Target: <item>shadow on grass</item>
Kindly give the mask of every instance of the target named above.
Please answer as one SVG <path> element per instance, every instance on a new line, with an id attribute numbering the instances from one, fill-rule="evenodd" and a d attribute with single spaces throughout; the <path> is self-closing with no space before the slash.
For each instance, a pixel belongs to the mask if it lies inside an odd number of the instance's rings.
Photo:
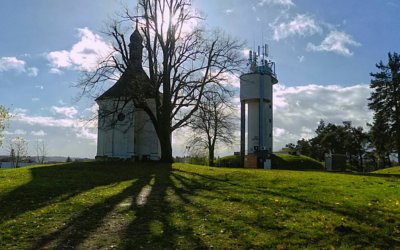
<path id="1" fill-rule="evenodd" d="M 189 168 L 178 168 L 172 169 L 171 165 L 153 164 L 134 164 L 93 162 L 33 168 L 29 170 L 32 176 L 31 181 L 0 197 L 0 228 L 4 222 L 11 222 L 27 213 L 36 213 L 41 209 L 59 203 L 65 202 L 86 192 L 90 194 L 91 190 L 103 186 L 126 184 L 121 190 L 91 204 L 65 215 L 69 219 L 54 223 L 55 229 L 44 231 L 35 228 L 36 234 L 26 240 L 30 248 L 35 249 L 50 248 L 54 249 L 101 248 L 136 249 L 181 249 L 209 248 L 218 241 L 220 248 L 275 248 L 280 240 L 293 243 L 292 248 L 312 246 L 317 248 L 326 247 L 330 237 L 339 238 L 349 245 L 366 246 L 370 244 L 385 249 L 400 244 L 392 236 L 378 230 L 372 233 L 361 228 L 353 228 L 347 225 L 339 225 L 324 232 L 314 232 L 319 235 L 310 235 L 305 231 L 296 231 L 283 224 L 295 218 L 296 211 L 319 211 L 354 218 L 355 223 L 372 225 L 378 228 L 382 223 L 375 212 L 363 207 L 362 213 L 351 207 L 338 207 L 331 203 L 323 204 L 318 197 L 303 195 L 300 189 L 279 186 L 283 179 L 270 179 L 266 182 L 250 183 L 241 181 L 241 172 L 228 174 L 210 175 L 193 171 Z M 235 203 L 241 208 L 257 214 L 253 217 L 245 212 L 228 214 L 223 206 Z M 291 201 L 286 207 L 274 204 L 267 199 L 274 197 L 284 198 Z M 13 240 L 1 242 L 0 234 L 0 248 L 11 246 Z M 269 206 L 272 213 L 265 215 L 258 210 Z M 258 235 L 271 237 L 271 241 L 263 239 L 253 242 Z M 273 215 L 279 210 L 286 210 L 285 215 Z M 297 242 L 288 240 L 293 237 L 299 238 Z M 264 199 L 255 199 L 251 197 L 263 197 Z M 243 177 L 250 178 L 243 173 Z M 393 214 L 393 218 L 399 217 Z"/>
<path id="2" fill-rule="evenodd" d="M 358 247 L 365 246 L 373 246 L 391 249 L 395 246 L 400 247 L 400 224 L 395 225 L 396 218 L 400 218 L 400 211 L 385 211 L 385 209 L 378 207 L 371 208 L 366 204 L 362 206 L 353 206 L 337 205 L 333 202 L 326 203 L 322 202 L 318 197 L 303 195 L 301 189 L 279 187 L 264 185 L 262 187 L 241 185 L 237 182 L 232 182 L 225 176 L 216 177 L 183 170 L 174 171 L 179 172 L 205 180 L 198 183 L 211 182 L 219 182 L 230 186 L 237 191 L 236 193 L 237 197 L 227 199 L 230 201 L 248 205 L 248 207 L 253 207 L 257 205 L 253 200 L 239 197 L 244 197 L 248 195 L 277 197 L 294 201 L 294 205 L 290 208 L 287 206 L 282 209 L 291 209 L 294 213 L 298 210 L 309 211 L 320 211 L 323 213 L 332 213 L 341 217 L 345 217 L 352 221 L 352 226 L 347 225 L 347 221 L 343 221 L 329 231 L 324 233 L 324 237 L 330 234 L 340 238 L 342 244 L 349 246 L 354 245 Z M 274 230 L 275 237 L 290 237 L 295 236 L 314 243 L 323 242 L 327 240 L 314 235 L 310 235 L 304 231 L 296 231 L 288 230 L 281 226 L 278 221 L 271 220 L 269 224 L 262 220 L 255 220 L 250 226 L 269 231 Z M 173 175 L 185 186 L 185 190 L 196 190 L 198 184 L 191 178 Z M 220 198 L 224 196 L 224 192 L 219 192 L 217 188 L 211 187 L 215 196 L 207 198 L 211 200 Z M 240 237 L 240 235 L 234 235 L 242 240 L 240 242 L 246 242 L 245 246 L 251 246 L 252 242 Z M 268 184 L 278 184 L 284 180 L 272 179 Z M 232 228 L 230 224 L 222 223 L 225 228 L 229 228 L 234 232 L 238 228 Z M 393 177 L 392 175 L 388 176 L 383 176 L 379 174 L 373 175 L 370 174 L 362 176 L 383 177 Z M 379 230 L 385 224 L 390 224 L 391 231 L 387 229 Z M 244 219 L 240 216 L 232 219 L 238 221 Z M 290 215 L 282 220 L 293 220 Z M 367 225 L 367 227 L 362 227 L 359 225 Z M 353 228 L 354 222 L 357 226 Z M 310 191 L 308 192 L 312 193 L 312 186 Z"/>
<path id="3" fill-rule="evenodd" d="M 26 213 L 34 213 L 43 208 L 66 201 L 83 193 L 100 186 L 114 185 L 126 181 L 132 181 L 132 183 L 120 192 L 105 199 L 100 203 L 95 203 L 83 209 L 72 211 L 64 216 L 70 218 L 64 223 L 58 223 L 55 229 L 50 231 L 37 233 L 28 243 L 32 249 L 50 248 L 59 249 L 72 249 L 80 247 L 89 248 L 99 248 L 104 240 L 100 239 L 89 240 L 97 230 L 103 227 L 107 217 L 126 200 L 130 200 L 129 214 L 126 225 L 118 225 L 114 228 L 109 228 L 111 235 L 113 230 L 117 230 L 116 240 L 110 241 L 114 243 L 120 248 L 131 249 L 139 246 L 168 248 L 179 245 L 179 238 L 184 236 L 186 247 L 188 243 L 195 247 L 206 247 L 200 238 L 195 235 L 190 227 L 182 229 L 174 226 L 169 219 L 169 214 L 173 211 L 166 200 L 166 193 L 168 189 L 176 189 L 170 181 L 171 165 L 150 163 L 140 164 L 92 162 L 92 163 L 65 164 L 61 165 L 31 168 L 31 181 L 0 197 L 0 225 L 14 220 Z M 151 228 L 158 224 L 162 228 L 161 232 L 156 232 Z M 6 243 L 0 241 L 0 246 L 10 246 Z M 150 191 L 146 194 L 141 194 L 146 188 Z M 138 199 L 143 199 L 139 203 Z"/>
<path id="4" fill-rule="evenodd" d="M 341 174 L 353 175 L 360 176 L 374 177 L 389 178 L 399 178 L 400 180 L 400 174 L 395 174 L 377 173 L 365 173 L 347 172 L 342 172 L 344 173 L 338 172 Z"/>

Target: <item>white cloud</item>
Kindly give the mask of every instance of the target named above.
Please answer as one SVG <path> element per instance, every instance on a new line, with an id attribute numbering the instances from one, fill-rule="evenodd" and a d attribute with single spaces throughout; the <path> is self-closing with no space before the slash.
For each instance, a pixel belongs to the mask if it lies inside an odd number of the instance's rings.
<path id="1" fill-rule="evenodd" d="M 273 135 L 278 137 L 283 135 L 286 132 L 285 129 L 281 128 L 276 128 L 278 127 L 274 128 L 273 129 Z"/>
<path id="2" fill-rule="evenodd" d="M 19 73 L 23 73 L 26 72 L 28 76 L 32 77 L 36 77 L 38 75 L 39 69 L 35 67 L 32 67 L 26 68 L 26 62 L 23 60 L 18 59 L 15 57 L 1 57 L 0 60 L 0 72 L 13 71 L 15 71 Z"/>
<path id="3" fill-rule="evenodd" d="M 77 138 L 81 138 L 90 140 L 95 141 L 97 141 L 97 131 L 92 131 L 94 130 L 89 128 L 83 127 L 81 129 L 77 130 L 76 134 Z"/>
<path id="4" fill-rule="evenodd" d="M 66 127 L 77 128 L 88 127 L 92 128 L 97 126 L 96 121 L 87 121 L 80 119 L 72 118 L 76 115 L 75 110 L 78 111 L 73 107 L 57 107 L 62 109 L 60 109 L 60 113 L 66 116 L 66 118 L 58 118 L 50 116 L 34 116 L 28 115 L 28 111 L 25 109 L 18 109 L 20 108 L 14 110 L 13 115 L 11 119 L 17 121 L 31 125 L 36 125 L 46 127 L 51 127 L 68 128 Z M 64 110 L 61 108 L 67 108 Z"/>
<path id="5" fill-rule="evenodd" d="M 355 41 L 350 35 L 343 32 L 337 31 L 335 30 L 330 32 L 320 45 L 315 45 L 311 43 L 307 44 L 307 49 L 313 51 L 322 51 L 333 52 L 341 55 L 348 56 L 352 56 L 353 52 L 347 47 L 350 46 L 361 46 L 361 44 Z"/>
<path id="6" fill-rule="evenodd" d="M 0 60 L 0 72 L 3 72 L 13 70 L 19 72 L 25 72 L 25 68 L 26 62 L 22 60 L 20 60 L 15 57 L 1 57 Z"/>
<path id="7" fill-rule="evenodd" d="M 304 36 L 310 36 L 322 32 L 322 29 L 312 17 L 305 15 L 298 14 L 295 18 L 287 23 L 283 22 L 279 24 L 273 24 L 270 26 L 274 29 L 273 39 L 277 41 L 284 39 L 288 37 L 297 35 Z"/>
<path id="8" fill-rule="evenodd" d="M 15 116 L 21 114 L 23 114 L 27 112 L 27 109 L 20 108 L 16 108 L 11 112 L 11 116 Z"/>
<path id="9" fill-rule="evenodd" d="M 31 67 L 27 69 L 28 76 L 35 77 L 38 75 L 39 69 L 35 67 Z"/>
<path id="10" fill-rule="evenodd" d="M 42 85 L 35 85 L 35 88 L 37 88 L 41 90 L 45 89 L 44 88 L 44 86 Z"/>
<path id="11" fill-rule="evenodd" d="M 229 15 L 233 13 L 235 11 L 232 9 L 227 9 L 223 12 L 227 15 Z"/>
<path id="12" fill-rule="evenodd" d="M 26 135 L 27 133 L 25 130 L 21 129 L 16 129 L 13 134 L 16 135 Z"/>
<path id="13" fill-rule="evenodd" d="M 267 4 L 276 5 L 278 5 L 286 7 L 290 7 L 295 5 L 292 0 L 259 0 L 258 4 L 259 6 L 263 6 Z"/>
<path id="14" fill-rule="evenodd" d="M 86 108 L 85 111 L 87 111 L 89 114 L 94 115 L 92 114 L 97 114 L 99 109 L 99 107 L 97 103 L 94 103 L 90 108 Z"/>
<path id="15" fill-rule="evenodd" d="M 40 131 L 31 131 L 31 135 L 36 136 L 44 136 L 48 134 L 46 133 L 42 130 L 38 130 Z"/>
<path id="16" fill-rule="evenodd" d="M 48 134 L 42 130 L 36 130 L 42 127 L 51 128 L 53 132 L 61 129 L 59 133 L 67 131 L 69 131 L 65 129 L 71 129 L 71 131 L 77 138 L 90 140 L 92 142 L 96 141 L 97 137 L 96 126 L 97 128 L 97 122 L 92 120 L 90 121 L 79 119 L 73 118 L 75 114 L 74 108 L 70 109 L 71 110 L 65 109 L 66 110 L 61 109 L 60 112 L 68 117 L 66 118 L 59 118 L 48 116 L 32 116 L 27 114 L 27 112 L 21 112 L 13 116 L 11 120 L 13 122 L 17 122 L 30 125 L 34 129 L 31 133 L 32 136 L 44 136 Z M 10 135 L 19 133 L 20 134 L 23 132 L 16 130 L 17 131 L 12 133 L 8 132 L 4 134 Z"/>
<path id="17" fill-rule="evenodd" d="M 36 102 L 40 100 L 40 98 L 35 97 L 31 99 L 33 100 L 31 101 Z"/>
<path id="18" fill-rule="evenodd" d="M 220 75 L 220 82 L 221 82 L 229 87 L 234 88 L 239 88 L 240 86 L 240 80 L 239 76 L 236 75 L 232 73 L 225 73 Z"/>
<path id="19" fill-rule="evenodd" d="M 71 50 L 67 51 L 68 50 L 55 51 L 48 53 L 47 57 L 51 64 L 51 68 L 50 72 L 57 74 L 61 73 L 60 69 L 69 69 L 90 71 L 94 70 L 97 66 L 99 59 L 112 52 L 112 46 L 104 41 L 102 37 L 92 32 L 87 27 L 78 29 L 78 35 L 80 39 L 77 43 L 72 46 Z"/>
<path id="20" fill-rule="evenodd" d="M 280 84 L 274 86 L 274 150 L 278 150 L 290 142 L 294 143 L 301 138 L 310 138 L 315 136 L 314 132 L 317 126 L 318 122 L 322 119 L 328 122 L 339 124 L 343 121 L 352 121 L 353 125 L 366 127 L 366 122 L 371 122 L 373 112 L 368 109 L 368 98 L 370 94 L 370 89 L 368 85 L 357 85 L 345 87 L 334 85 L 325 86 L 315 85 L 307 85 L 303 86 L 289 87 Z"/>
<path id="21" fill-rule="evenodd" d="M 67 68 L 72 66 L 72 63 L 70 57 L 70 52 L 66 51 L 67 50 L 64 50 L 60 51 L 54 51 L 49 53 L 47 57 L 51 62 L 53 67 L 55 67 L 55 69 L 62 68 Z"/>
<path id="22" fill-rule="evenodd" d="M 72 107 L 62 107 L 52 106 L 52 110 L 56 112 L 57 114 L 61 114 L 69 118 L 74 118 L 74 117 L 78 112 L 78 111 L 75 107 L 71 106 Z"/>
<path id="23" fill-rule="evenodd" d="M 3 134 L 6 135 L 15 135 L 19 136 L 22 135 L 26 135 L 27 133 L 25 130 L 21 129 L 17 129 L 13 132 L 9 131 L 3 131 Z"/>
<path id="24" fill-rule="evenodd" d="M 59 70 L 61 69 L 55 68 L 51 68 L 49 71 L 49 73 L 54 74 L 58 74 L 59 75 L 63 74 L 63 71 Z"/>

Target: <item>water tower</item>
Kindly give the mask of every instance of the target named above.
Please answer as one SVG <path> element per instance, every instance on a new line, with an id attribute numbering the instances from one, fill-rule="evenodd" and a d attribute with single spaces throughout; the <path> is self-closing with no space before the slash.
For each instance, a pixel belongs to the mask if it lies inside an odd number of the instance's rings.
<path id="1" fill-rule="evenodd" d="M 258 52 L 252 51 L 249 52 L 249 72 L 240 76 L 240 89 L 241 111 L 241 162 L 243 167 L 252 168 L 258 167 L 265 168 L 271 168 L 272 139 L 273 117 L 273 93 L 272 89 L 274 84 L 278 83 L 275 71 L 275 63 L 268 59 L 268 45 L 258 46 Z M 246 106 L 247 108 L 247 121 L 246 118 Z M 246 142 L 246 131 L 247 133 L 247 145 Z"/>

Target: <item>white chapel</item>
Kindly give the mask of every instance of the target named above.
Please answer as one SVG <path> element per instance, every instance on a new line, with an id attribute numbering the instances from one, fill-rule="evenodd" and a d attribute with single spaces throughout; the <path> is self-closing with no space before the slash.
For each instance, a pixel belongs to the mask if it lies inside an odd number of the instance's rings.
<path id="1" fill-rule="evenodd" d="M 118 81 L 109 89 L 95 100 L 99 106 L 98 117 L 98 131 L 97 154 L 96 159 L 102 159 L 113 158 L 139 160 L 156 160 L 160 159 L 161 153 L 160 144 L 156 132 L 150 119 L 146 112 L 139 108 L 135 107 L 131 97 L 136 96 L 142 96 L 147 105 L 155 114 L 155 102 L 149 93 L 152 90 L 149 77 L 142 68 L 143 39 L 137 27 L 130 37 L 129 52 L 129 63 L 127 68 Z"/>

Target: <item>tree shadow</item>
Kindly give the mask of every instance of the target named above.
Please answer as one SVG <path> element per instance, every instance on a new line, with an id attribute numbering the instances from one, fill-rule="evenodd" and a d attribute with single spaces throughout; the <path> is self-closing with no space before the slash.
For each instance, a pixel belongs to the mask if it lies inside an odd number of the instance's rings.
<path id="1" fill-rule="evenodd" d="M 395 174 L 377 173 L 366 173 L 348 172 L 338 172 L 338 174 L 350 175 L 361 176 L 373 177 L 388 178 L 400 178 L 400 174 Z"/>
<path id="2" fill-rule="evenodd" d="M 171 179 L 174 171 L 155 171 L 153 177 L 154 181 L 151 186 L 151 192 L 144 204 L 132 204 L 132 209 L 136 211 L 136 218 L 129 224 L 124 233 L 124 241 L 120 248 L 127 249 L 139 248 L 148 249 L 158 249 L 185 248 L 196 249 L 200 248 L 203 249 L 208 247 L 199 236 L 195 234 L 192 225 L 187 224 L 178 226 L 173 220 L 171 214 L 174 213 L 184 212 L 185 207 L 190 205 L 190 201 L 182 197 L 179 190 Z M 179 197 L 180 206 L 174 206 L 168 199 L 172 194 L 177 194 Z"/>
<path id="3" fill-rule="evenodd" d="M 60 222 L 57 227 L 52 230 L 42 232 L 33 239 L 27 239 L 32 249 L 52 248 L 57 249 L 94 248 L 100 248 L 101 241 L 91 240 L 99 230 L 101 230 L 109 215 L 129 199 L 130 205 L 123 212 L 131 214 L 127 218 L 128 222 L 120 228 L 116 228 L 119 240 L 115 243 L 118 248 L 133 249 L 139 246 L 155 248 L 169 248 L 179 246 L 180 237 L 184 236 L 186 242 L 190 242 L 193 247 L 206 247 L 200 237 L 195 236 L 191 227 L 177 228 L 168 216 L 174 211 L 166 197 L 168 190 L 176 190 L 170 179 L 172 168 L 171 164 L 147 163 L 140 163 L 138 167 L 131 163 L 93 162 L 94 163 L 68 164 L 33 168 L 29 170 L 31 174 L 31 180 L 27 183 L 20 186 L 0 198 L 0 225 L 13 220 L 26 213 L 34 213 L 42 208 L 66 201 L 83 193 L 102 186 L 116 185 L 126 181 L 133 182 L 118 193 L 107 198 L 102 201 L 66 215 L 67 219 L 64 223 Z M 161 227 L 162 232 L 157 232 L 153 227 Z"/>
<path id="4" fill-rule="evenodd" d="M 236 182 L 231 182 L 228 177 L 221 176 L 220 178 L 199 173 L 182 170 L 178 170 L 174 172 L 179 172 L 212 182 L 220 182 L 224 185 L 232 186 L 237 192 L 238 196 L 253 194 L 265 195 L 292 200 L 297 204 L 301 204 L 302 209 L 310 211 L 319 211 L 331 213 L 341 216 L 350 218 L 357 224 L 373 225 L 378 226 L 385 222 L 382 215 L 385 214 L 386 218 L 391 218 L 385 223 L 391 223 L 394 229 L 396 228 L 395 219 L 399 217 L 400 212 L 389 212 L 376 207 L 372 210 L 367 204 L 358 207 L 346 206 L 340 206 L 336 205 L 332 202 L 328 203 L 321 202 L 317 197 L 306 197 L 302 195 L 300 189 L 295 192 L 282 187 L 276 187 L 270 188 L 263 184 L 262 187 L 241 185 Z M 379 232 L 379 242 L 376 242 L 378 232 L 372 234 L 366 229 L 360 227 L 356 229 L 348 226 L 343 223 L 335 228 L 331 234 L 341 235 L 343 241 L 350 245 L 355 244 L 368 246 L 368 244 L 374 243 L 376 247 L 386 248 L 394 246 L 399 246 L 400 242 L 396 237 L 393 237 L 396 233 L 389 235 L 385 231 Z M 295 234 L 301 238 L 310 240 L 310 236 L 300 231 L 295 232 L 291 232 L 278 225 L 269 225 L 261 221 L 253 221 L 250 226 L 269 231 L 274 230 L 277 237 L 288 237 Z M 179 175 L 178 179 L 185 186 L 185 190 L 195 190 L 197 185 L 193 178 L 187 178 Z M 236 198 L 230 199 L 230 201 L 248 205 L 249 208 L 255 205 L 251 200 Z M 214 185 L 211 189 L 214 193 L 219 194 L 215 197 L 208 197 L 211 199 L 222 196 L 224 192 L 216 190 Z M 230 224 L 220 222 L 227 228 L 229 228 L 234 232 L 238 228 L 232 228 Z M 239 235 L 234 235 L 242 240 L 240 242 L 246 242 L 247 238 L 243 238 Z M 231 218 L 234 220 L 242 220 L 241 216 Z M 272 180 L 271 183 L 278 184 L 279 180 Z M 252 242 L 247 241 L 247 246 L 253 246 Z M 374 177 L 383 177 L 379 175 L 373 176 Z M 225 217 L 222 213 L 220 217 Z"/>
<path id="5" fill-rule="evenodd" d="M 277 246 L 265 242 L 256 246 L 251 237 L 242 232 L 247 228 L 278 238 L 295 236 L 307 240 L 312 238 L 304 232 L 294 232 L 277 223 L 279 219 L 290 220 L 293 215 L 284 215 L 288 217 L 264 217 L 260 212 L 252 220 L 238 213 L 228 214 L 218 206 L 209 206 L 209 203 L 238 204 L 244 208 L 254 211 L 263 206 L 268 205 L 268 201 L 253 200 L 247 196 L 279 197 L 293 201 L 292 206 L 300 205 L 306 210 L 318 210 L 352 218 L 359 224 L 379 225 L 380 221 L 367 213 L 368 208 L 363 208 L 366 212 L 362 213 L 351 208 L 321 203 L 318 197 L 303 196 L 300 190 L 290 190 L 279 185 L 280 180 L 271 180 L 267 183 L 245 185 L 240 182 L 240 175 L 235 176 L 236 171 L 217 175 L 209 175 L 184 168 L 174 168 L 169 164 L 149 163 L 136 165 L 131 163 L 95 163 L 87 163 L 31 168 L 31 181 L 0 197 L 0 224 L 17 218 L 23 214 L 33 212 L 53 204 L 63 202 L 100 186 L 127 184 L 117 192 L 80 210 L 74 214 L 65 214 L 68 218 L 64 224 L 60 223 L 54 230 L 41 232 L 38 238 L 28 240 L 31 249 L 51 248 L 58 249 L 95 248 L 142 249 L 211 248 L 210 242 L 222 240 L 226 237 L 235 238 L 238 248 L 273 248 Z M 371 242 L 377 237 L 367 231 L 357 230 L 343 225 L 337 228 L 337 232 L 322 233 L 320 235 L 343 234 L 348 241 L 361 242 L 358 238 L 364 238 Z M 207 235 L 199 235 L 199 224 L 205 224 L 211 234 L 216 234 L 220 227 L 229 232 L 229 236 Z M 388 246 L 398 244 L 392 237 L 379 234 L 382 239 L 376 246 L 384 248 Z M 121 220 L 116 227 L 106 227 L 110 217 L 115 220 Z M 193 217 L 180 219 L 179 215 Z M 313 239 L 315 241 L 325 242 L 324 239 Z M 230 193 L 231 197 L 226 197 L 226 191 Z M 227 247 L 235 247 L 227 242 Z M 393 214 L 393 219 L 399 216 Z M 118 215 L 117 210 L 123 212 Z"/>
<path id="6" fill-rule="evenodd" d="M 76 195 L 99 186 L 109 185 L 138 178 L 142 176 L 135 172 L 134 166 L 119 163 L 115 165 L 112 173 L 110 165 L 114 165 L 113 163 L 93 162 L 88 163 L 77 163 L 71 164 L 53 165 L 42 167 L 34 167 L 29 170 L 31 175 L 31 180 L 27 183 L 20 186 L 8 193 L 4 196 L 0 196 L 0 222 L 13 219 L 26 212 L 36 210 L 40 208 L 56 202 L 61 202 L 67 200 Z M 127 175 L 117 174 L 123 170 Z M 131 168 L 127 171 L 125 170 Z"/>

